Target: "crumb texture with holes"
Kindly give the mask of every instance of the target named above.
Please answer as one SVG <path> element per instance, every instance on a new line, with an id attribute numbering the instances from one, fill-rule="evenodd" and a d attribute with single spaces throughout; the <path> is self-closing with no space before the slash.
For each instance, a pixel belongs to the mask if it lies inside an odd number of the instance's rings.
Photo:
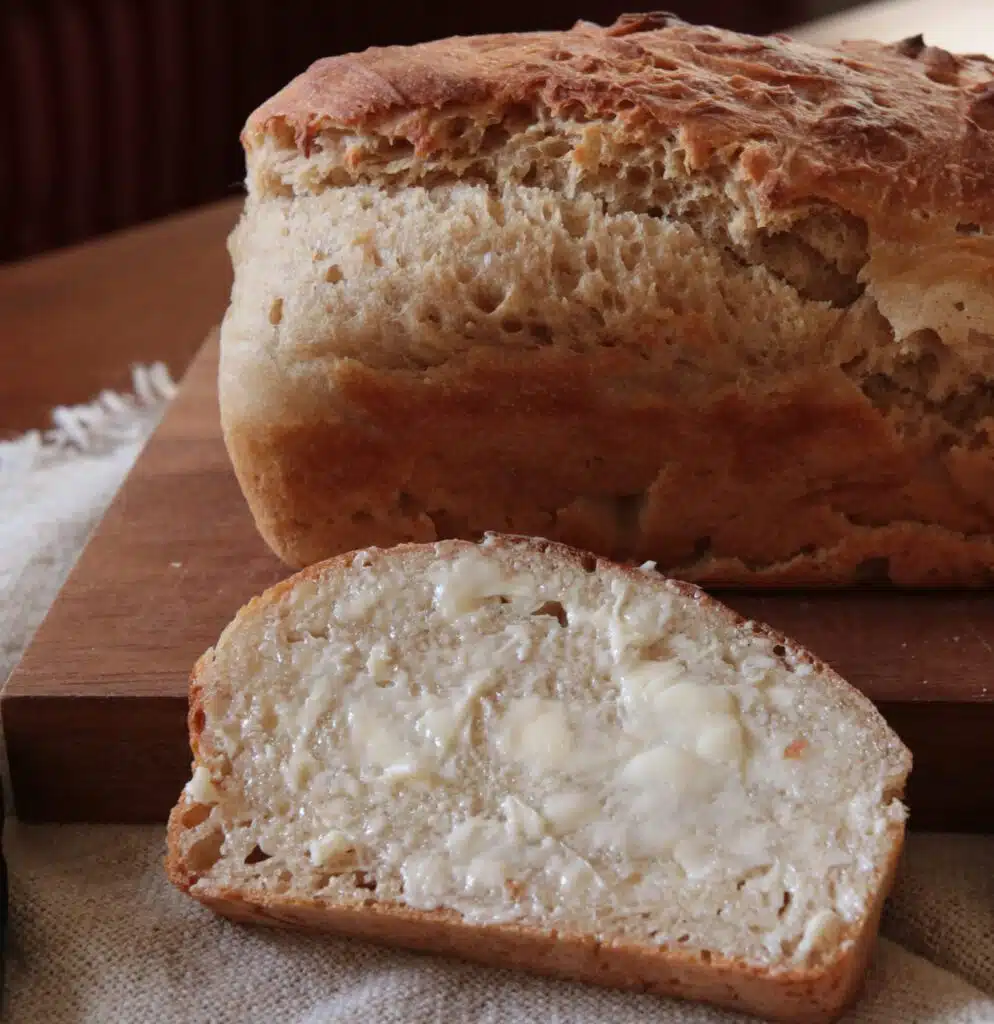
<path id="1" fill-rule="evenodd" d="M 222 333 L 221 407 L 226 441 L 242 488 L 265 540 L 290 564 L 303 565 L 352 548 L 508 530 L 557 538 L 616 558 L 651 559 L 682 577 L 709 582 L 795 584 L 989 584 L 994 572 L 994 63 L 918 45 L 857 43 L 830 50 L 645 17 L 606 28 L 583 24 L 568 32 L 451 39 L 409 48 L 378 49 L 319 62 L 256 112 L 245 127 L 248 198 L 231 246 L 236 278 Z"/>
<path id="2" fill-rule="evenodd" d="M 285 906 L 417 913 L 430 931 L 433 915 L 454 915 L 461 925 L 555 931 L 694 961 L 738 961 L 743 969 L 825 975 L 870 939 L 904 831 L 903 787 L 911 764 L 908 753 L 869 702 L 800 648 L 647 567 L 625 568 L 546 542 L 490 534 L 480 545 L 455 540 L 347 555 L 306 571 L 246 606 L 199 665 L 192 684 L 195 769 L 170 826 L 170 872 L 196 897 Z"/>

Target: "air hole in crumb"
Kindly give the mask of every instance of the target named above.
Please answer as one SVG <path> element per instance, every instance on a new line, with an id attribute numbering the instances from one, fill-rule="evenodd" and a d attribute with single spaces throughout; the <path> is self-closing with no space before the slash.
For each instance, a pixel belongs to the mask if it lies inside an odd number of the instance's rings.
<path id="1" fill-rule="evenodd" d="M 497 289 L 492 286 L 482 286 L 474 292 L 471 298 L 474 305 L 482 312 L 488 314 L 493 313 L 500 305 L 503 301 L 504 297 Z"/>
<path id="2" fill-rule="evenodd" d="M 553 268 L 556 280 L 556 289 L 559 295 L 568 295 L 574 292 L 578 286 L 582 276 L 582 272 L 578 270 L 571 264 L 564 261 L 555 261 Z"/>
<path id="3" fill-rule="evenodd" d="M 360 871 L 353 874 L 354 883 L 357 888 L 363 889 L 368 891 L 375 892 L 377 888 L 377 881 L 374 875 L 370 873 Z"/>
<path id="4" fill-rule="evenodd" d="M 662 207 L 658 206 L 650 206 L 647 210 L 647 215 L 653 218 L 661 218 L 664 212 Z"/>
<path id="5" fill-rule="evenodd" d="M 790 891 L 785 890 L 783 896 L 782 902 L 777 914 L 778 919 L 782 919 L 785 915 L 792 902 L 792 897 Z"/>
<path id="6" fill-rule="evenodd" d="M 631 272 L 635 270 L 641 257 L 641 250 L 639 246 L 633 244 L 629 244 L 623 247 L 621 254 L 622 261 L 627 271 Z"/>
<path id="7" fill-rule="evenodd" d="M 379 688 L 387 688 L 391 687 L 395 685 L 395 681 L 391 679 L 377 679 L 374 684 Z"/>
<path id="8" fill-rule="evenodd" d="M 773 654 L 781 658 L 786 655 L 786 650 L 785 646 L 781 644 L 778 644 L 773 647 Z"/>
<path id="9" fill-rule="evenodd" d="M 676 943 L 687 943 L 690 939 L 690 934 L 683 934 L 676 939 Z"/>
<path id="10" fill-rule="evenodd" d="M 501 322 L 502 330 L 510 334 L 518 333 L 522 331 L 524 326 L 521 320 L 513 317 L 506 317 Z"/>
<path id="11" fill-rule="evenodd" d="M 184 810 L 180 819 L 184 828 L 192 829 L 203 823 L 210 816 L 211 810 L 210 806 L 200 803 L 196 803 Z"/>
<path id="12" fill-rule="evenodd" d="M 223 830 L 217 828 L 198 840 L 189 848 L 185 859 L 191 870 L 196 873 L 204 873 L 214 866 L 220 858 L 224 837 Z"/>
<path id="13" fill-rule="evenodd" d="M 336 284 L 343 280 L 344 276 L 340 266 L 336 264 L 331 264 L 326 270 L 324 276 L 327 283 Z"/>
<path id="14" fill-rule="evenodd" d="M 529 333 L 540 345 L 547 345 L 552 343 L 552 333 L 549 327 L 543 324 L 533 324 L 529 326 Z"/>
<path id="15" fill-rule="evenodd" d="M 559 159 L 571 152 L 572 148 L 571 144 L 565 139 L 552 138 L 543 147 L 545 157 L 553 159 Z"/>
<path id="16" fill-rule="evenodd" d="M 293 644 L 304 642 L 308 639 L 319 640 L 327 640 L 329 636 L 329 631 L 327 627 L 323 628 L 313 628 L 305 627 L 301 629 L 288 630 L 286 637 L 287 642 Z"/>
<path id="17" fill-rule="evenodd" d="M 245 858 L 243 862 L 247 865 L 252 865 L 260 863 L 270 859 L 271 855 L 266 853 L 256 844 Z"/>
<path id="18" fill-rule="evenodd" d="M 587 573 L 594 573 L 597 568 L 597 558 L 591 554 L 583 554 L 581 557 L 580 562 L 582 569 Z"/>
<path id="19" fill-rule="evenodd" d="M 560 601 L 548 601 L 532 612 L 532 616 L 550 616 L 556 618 L 560 626 L 565 628 L 568 624 L 568 616 L 565 608 Z"/>
<path id="20" fill-rule="evenodd" d="M 962 312 L 965 310 L 965 303 L 961 301 L 954 302 L 954 307 L 957 311 Z"/>
<path id="21" fill-rule="evenodd" d="M 449 122 L 449 137 L 453 139 L 457 139 L 464 135 L 470 130 L 472 123 L 470 119 L 465 117 L 453 117 Z"/>
<path id="22" fill-rule="evenodd" d="M 269 322 L 273 325 L 277 325 L 281 322 L 283 314 L 283 298 L 277 298 L 271 304 L 269 312 Z"/>

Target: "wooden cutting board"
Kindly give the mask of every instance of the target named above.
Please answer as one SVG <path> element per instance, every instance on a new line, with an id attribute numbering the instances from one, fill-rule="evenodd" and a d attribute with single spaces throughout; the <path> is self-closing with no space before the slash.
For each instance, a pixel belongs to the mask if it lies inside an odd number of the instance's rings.
<path id="1" fill-rule="evenodd" d="M 220 434 L 215 389 L 217 346 L 212 338 L 191 366 L 180 393 L 85 550 L 0 700 L 17 811 L 23 821 L 162 822 L 188 776 L 190 759 L 185 722 L 187 677 L 195 659 L 211 644 L 242 602 L 289 573 L 259 540 L 230 469 Z M 768 622 L 811 648 L 875 700 L 916 756 L 909 797 L 914 828 L 994 831 L 994 594 L 851 592 L 788 594 L 727 593 L 719 596 L 748 616 Z"/>

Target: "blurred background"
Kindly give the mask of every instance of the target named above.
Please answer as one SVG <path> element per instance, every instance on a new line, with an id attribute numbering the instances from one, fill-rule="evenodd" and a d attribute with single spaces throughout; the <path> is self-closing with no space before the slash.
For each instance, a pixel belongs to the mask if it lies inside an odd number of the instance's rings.
<path id="1" fill-rule="evenodd" d="M 244 168 L 237 136 L 246 116 L 255 106 L 316 58 L 375 45 L 412 43 L 445 35 L 567 27 L 580 18 L 609 24 L 619 13 L 665 7 L 688 20 L 754 32 L 774 31 L 857 4 L 841 0 L 665 0 L 640 4 L 632 0 L 502 0 L 498 3 L 334 2 L 327 0 L 0 0 L 0 95 L 4 95 L 4 141 L 0 148 L 0 262 L 11 262 L 238 193 Z"/>

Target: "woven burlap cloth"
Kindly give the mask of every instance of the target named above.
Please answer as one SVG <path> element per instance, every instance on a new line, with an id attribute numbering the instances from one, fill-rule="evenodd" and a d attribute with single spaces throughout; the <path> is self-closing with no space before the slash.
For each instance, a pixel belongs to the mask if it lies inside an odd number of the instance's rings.
<path id="1" fill-rule="evenodd" d="M 239 926 L 218 919 L 169 887 L 161 870 L 165 836 L 161 827 L 29 827 L 8 820 L 3 839 L 10 871 L 12 917 L 6 1019 L 15 1022 L 130 1024 L 353 1021 L 368 1024 L 495 1022 L 614 1022 L 732 1022 L 745 1018 L 679 1002 L 612 992 L 379 949 L 358 942 L 319 939 Z M 47 436 L 33 435 L 0 447 L 0 677 L 6 677 L 159 414 L 172 388 L 162 369 L 137 371 L 135 397 L 105 395 L 90 407 L 57 410 L 57 427 Z M 909 842 L 864 997 L 848 1020 L 877 1024 L 994 1024 L 994 838 L 913 834 Z"/>

